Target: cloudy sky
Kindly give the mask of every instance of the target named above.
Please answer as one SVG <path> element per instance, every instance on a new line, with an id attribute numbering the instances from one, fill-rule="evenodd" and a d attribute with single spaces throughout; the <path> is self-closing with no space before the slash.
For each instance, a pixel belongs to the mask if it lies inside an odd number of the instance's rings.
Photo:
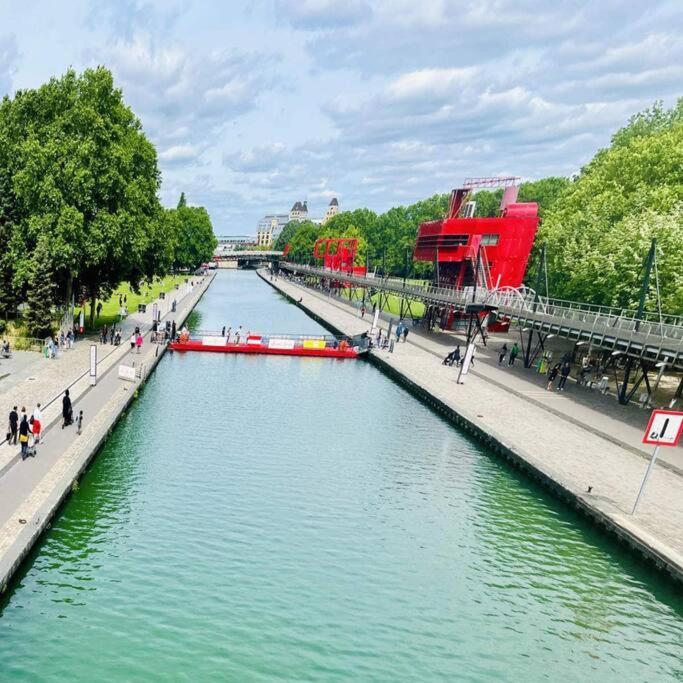
<path id="1" fill-rule="evenodd" d="M 207 205 L 218 234 L 253 234 L 257 219 L 266 212 L 286 212 L 297 199 L 307 199 L 312 213 L 321 215 L 331 196 L 338 196 L 343 209 L 366 206 L 379 211 L 451 189 L 469 175 L 518 175 L 528 179 L 575 172 L 632 114 L 660 98 L 668 105 L 683 93 L 683 1 L 453 0 L 175 0 L 0 0 L 0 93 L 35 86 L 71 67 L 107 64 L 158 150 L 163 175 L 162 202 L 172 206 L 183 189 L 191 203 Z"/>

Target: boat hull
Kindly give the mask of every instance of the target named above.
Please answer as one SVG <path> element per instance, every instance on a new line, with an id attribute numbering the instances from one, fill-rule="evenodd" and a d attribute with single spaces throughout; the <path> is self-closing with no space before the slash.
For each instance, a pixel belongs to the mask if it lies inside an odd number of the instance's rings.
<path id="1" fill-rule="evenodd" d="M 244 354 L 265 355 L 278 355 L 308 357 L 347 358 L 357 358 L 362 354 L 349 348 L 343 350 L 332 348 L 298 348 L 288 349 L 274 348 L 261 344 L 232 344 L 212 345 L 190 340 L 186 342 L 169 342 L 169 348 L 175 351 L 184 352 L 188 351 L 200 352 Z"/>

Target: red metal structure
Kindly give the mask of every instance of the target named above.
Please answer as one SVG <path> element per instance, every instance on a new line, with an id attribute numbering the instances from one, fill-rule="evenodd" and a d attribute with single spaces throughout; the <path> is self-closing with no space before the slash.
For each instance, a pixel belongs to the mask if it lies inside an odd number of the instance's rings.
<path id="1" fill-rule="evenodd" d="M 519 187 L 515 184 L 517 178 L 468 178 L 462 187 L 452 191 L 448 213 L 444 219 L 424 223 L 420 226 L 414 252 L 414 260 L 431 261 L 436 264 L 435 275 L 436 285 L 466 287 L 474 284 L 475 272 L 479 274 L 478 283 L 488 287 L 521 287 L 538 225 L 538 205 L 534 203 L 516 203 Z M 492 218 L 474 218 L 476 195 L 472 196 L 472 190 L 478 187 L 489 187 L 500 186 L 505 188 L 500 208 L 501 216 Z M 481 257 L 479 269 L 476 265 L 478 251 Z"/>
<path id="2" fill-rule="evenodd" d="M 366 268 L 363 266 L 355 266 L 354 261 L 357 253 L 358 241 L 356 238 L 320 238 L 314 243 L 313 254 L 317 259 L 322 259 L 324 269 L 359 275 L 366 275 Z"/>

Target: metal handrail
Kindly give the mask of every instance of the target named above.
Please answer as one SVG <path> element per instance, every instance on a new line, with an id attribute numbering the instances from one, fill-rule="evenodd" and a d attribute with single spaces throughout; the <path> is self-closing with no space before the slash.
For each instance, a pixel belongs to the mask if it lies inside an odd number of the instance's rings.
<path id="1" fill-rule="evenodd" d="M 658 349 L 657 356 L 670 358 L 673 353 L 675 365 L 683 364 L 683 316 L 666 315 L 653 321 L 653 314 L 645 314 L 641 320 L 633 310 L 587 304 L 538 296 L 531 288 L 506 288 L 490 290 L 480 287 L 475 291 L 471 288 L 439 287 L 428 284 L 407 283 L 395 278 L 370 278 L 353 274 L 282 262 L 279 267 L 295 272 L 340 280 L 361 286 L 379 289 L 401 296 L 419 298 L 426 302 L 463 308 L 469 303 L 487 303 L 497 307 L 498 311 L 506 317 L 528 320 L 532 317 L 539 323 L 557 325 L 562 320 L 564 325 L 579 329 L 587 327 L 592 330 L 591 334 L 617 336 L 630 347 L 633 342 L 649 349 Z"/>

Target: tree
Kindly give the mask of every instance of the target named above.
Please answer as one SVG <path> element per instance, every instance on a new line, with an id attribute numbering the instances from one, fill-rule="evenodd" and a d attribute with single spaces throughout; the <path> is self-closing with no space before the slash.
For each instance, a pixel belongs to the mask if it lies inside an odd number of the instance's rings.
<path id="1" fill-rule="evenodd" d="M 91 303 L 91 323 L 94 318 L 95 299 L 125 280 L 135 284 L 150 269 L 144 261 L 150 256 L 148 231 L 161 210 L 157 195 L 160 179 L 155 150 L 142 131 L 140 122 L 125 104 L 120 90 L 115 87 L 111 73 L 102 66 L 78 75 L 72 70 L 35 90 L 18 91 L 12 100 L 5 98 L 0 110 L 0 164 L 10 176 L 11 200 L 15 203 L 16 219 L 13 230 L 14 286 L 20 291 L 25 290 L 31 270 L 32 254 L 41 238 L 46 240 L 57 295 L 68 303 L 74 290 L 85 291 Z"/>
<path id="2" fill-rule="evenodd" d="M 475 217 L 495 217 L 500 215 L 500 205 L 504 190 L 500 188 L 492 191 L 482 189 L 478 191 L 473 195 L 473 199 L 476 203 L 475 210 Z"/>
<path id="3" fill-rule="evenodd" d="M 683 98 L 670 112 L 664 112 L 659 105 L 632 118 L 627 126 L 616 133 L 610 147 L 599 151 L 574 182 L 569 185 L 546 215 L 539 231 L 538 239 L 547 242 L 548 268 L 551 294 L 563 298 L 588 301 L 598 304 L 631 305 L 638 290 L 636 279 L 629 275 L 632 259 L 626 257 L 627 244 L 633 244 L 644 251 L 635 259 L 642 262 L 647 252 L 641 240 L 635 238 L 647 224 L 653 232 L 664 220 L 671 223 L 673 241 L 662 240 L 660 259 L 660 289 L 671 303 L 679 301 L 680 279 L 675 277 L 670 264 L 677 263 L 677 255 L 683 248 L 679 231 L 674 229 L 678 208 L 683 199 Z M 646 222 L 637 230 L 637 222 Z"/>
<path id="4" fill-rule="evenodd" d="M 539 216 L 542 221 L 547 213 L 563 195 L 571 185 L 570 179 L 565 177 L 557 177 L 551 176 L 540 180 L 522 183 L 520 189 L 517 200 L 519 202 L 536 202 L 539 206 Z"/>
<path id="5" fill-rule="evenodd" d="M 309 263 L 313 257 L 313 249 L 315 241 L 321 236 L 321 227 L 309 221 L 301 221 L 296 232 L 289 242 L 289 251 L 288 258 L 292 261 L 300 263 Z"/>
<path id="6" fill-rule="evenodd" d="M 28 287 L 28 311 L 26 315 L 26 322 L 29 335 L 35 337 L 44 337 L 52 334 L 53 328 L 53 290 L 51 260 L 47 239 L 41 238 L 36 247 L 30 267 L 30 271 Z"/>
<path id="7" fill-rule="evenodd" d="M 204 207 L 196 207 L 184 205 L 175 210 L 176 224 L 176 237 L 174 245 L 174 252 L 173 263 L 176 268 L 194 269 L 211 260 L 217 245 L 210 218 L 208 213 Z M 183 193 L 181 200 L 185 197 Z"/>
<path id="8" fill-rule="evenodd" d="M 177 207 L 179 209 L 187 206 L 186 197 L 184 192 L 181 192 Z"/>
<path id="9" fill-rule="evenodd" d="M 285 247 L 290 241 L 302 223 L 299 221 L 289 221 L 283 228 L 273 244 L 273 249 L 279 251 L 283 251 Z"/>

